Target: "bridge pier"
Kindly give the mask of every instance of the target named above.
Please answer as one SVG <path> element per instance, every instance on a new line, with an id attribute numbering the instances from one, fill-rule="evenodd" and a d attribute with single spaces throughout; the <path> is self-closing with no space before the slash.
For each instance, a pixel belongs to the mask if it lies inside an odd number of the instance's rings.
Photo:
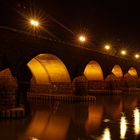
<path id="1" fill-rule="evenodd" d="M 7 69 L 3 71 L 0 73 L 0 108 L 7 107 L 11 107 L 15 106 L 15 96 L 17 89 L 17 84 L 15 78 L 12 77 L 11 72 Z"/>
<path id="2" fill-rule="evenodd" d="M 5 74 L 5 77 L 0 77 L 0 119 L 6 119 L 17 118 L 21 118 L 25 117 L 25 111 L 23 107 L 15 107 L 16 105 L 16 99 L 17 87 L 16 83 L 14 79 L 9 79 Z M 13 81 L 11 82 L 9 84 L 9 81 Z"/>
<path id="3" fill-rule="evenodd" d="M 80 96 L 84 95 L 88 95 L 88 82 L 87 78 L 83 75 L 82 75 L 80 76 L 79 76 L 74 79 L 72 85 L 73 83 L 73 90 L 74 94 Z"/>

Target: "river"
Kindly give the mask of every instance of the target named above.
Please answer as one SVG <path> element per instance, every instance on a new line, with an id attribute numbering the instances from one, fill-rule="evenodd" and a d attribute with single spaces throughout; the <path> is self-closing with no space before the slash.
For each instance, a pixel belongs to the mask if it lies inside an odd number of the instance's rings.
<path id="1" fill-rule="evenodd" d="M 91 103 L 85 102 L 81 102 L 69 103 L 71 102 L 66 103 L 59 101 L 51 101 L 43 103 L 30 103 L 31 111 L 31 115 L 23 119 L 13 119 L 9 120 L 5 119 L 6 120 L 0 119 L 0 140 L 122 140 L 126 139 L 131 140 L 140 140 L 140 96 L 136 95 L 134 96 L 126 94 L 122 96 L 116 95 L 112 96 L 108 95 L 100 96 L 96 96 L 96 101 L 90 102 Z"/>

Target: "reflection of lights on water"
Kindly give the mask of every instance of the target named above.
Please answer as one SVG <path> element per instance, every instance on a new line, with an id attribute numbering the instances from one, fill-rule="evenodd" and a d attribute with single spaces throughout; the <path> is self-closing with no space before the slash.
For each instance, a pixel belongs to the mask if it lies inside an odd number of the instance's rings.
<path id="1" fill-rule="evenodd" d="M 140 113 L 138 108 L 137 107 L 134 111 L 134 131 L 137 136 L 140 132 Z"/>
<path id="2" fill-rule="evenodd" d="M 105 128 L 104 133 L 103 131 L 103 135 L 101 139 L 102 140 L 111 140 L 111 136 L 109 128 Z"/>
<path id="3" fill-rule="evenodd" d="M 30 140 L 40 140 L 38 138 L 34 137 L 30 137 Z"/>
<path id="4" fill-rule="evenodd" d="M 107 119 L 102 120 L 105 122 L 109 122 L 111 120 Z"/>
<path id="5" fill-rule="evenodd" d="M 127 129 L 127 121 L 125 117 L 126 116 L 122 116 L 120 120 L 120 139 L 125 139 L 125 137 Z"/>

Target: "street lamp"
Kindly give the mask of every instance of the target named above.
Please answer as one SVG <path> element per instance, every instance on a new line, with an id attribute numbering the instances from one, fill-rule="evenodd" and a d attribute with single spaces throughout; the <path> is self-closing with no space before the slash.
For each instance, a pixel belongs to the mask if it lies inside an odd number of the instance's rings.
<path id="1" fill-rule="evenodd" d="M 121 50 L 121 55 L 123 55 L 123 56 L 127 54 L 126 50 Z"/>
<path id="2" fill-rule="evenodd" d="M 85 43 L 86 42 L 86 38 L 85 35 L 80 35 L 78 38 L 79 42 L 81 43 Z"/>
<path id="3" fill-rule="evenodd" d="M 104 49 L 105 47 L 105 50 L 110 50 L 111 46 L 110 48 L 110 45 L 105 45 Z"/>
<path id="4" fill-rule="evenodd" d="M 39 25 L 39 21 L 38 21 L 34 19 L 30 19 L 30 23 L 32 27 L 38 27 Z"/>
<path id="5" fill-rule="evenodd" d="M 135 54 L 134 57 L 137 59 L 140 57 L 139 54 Z"/>

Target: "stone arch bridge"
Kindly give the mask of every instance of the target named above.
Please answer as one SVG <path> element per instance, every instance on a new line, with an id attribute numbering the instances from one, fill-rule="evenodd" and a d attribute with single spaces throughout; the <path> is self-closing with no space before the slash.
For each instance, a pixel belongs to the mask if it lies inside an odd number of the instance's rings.
<path id="1" fill-rule="evenodd" d="M 63 42 L 50 39 L 40 36 L 35 36 L 29 33 L 22 31 L 5 27 L 0 27 L 0 83 L 6 76 L 8 80 L 14 81 L 14 79 L 21 80 L 25 81 L 31 79 L 28 77 L 32 77 L 32 84 L 37 86 L 38 85 L 46 85 L 46 87 L 53 84 L 53 88 L 55 89 L 59 87 L 60 84 L 61 89 L 65 87 L 68 83 L 72 83 L 74 79 L 82 75 L 84 75 L 89 82 L 94 83 L 96 82 L 101 88 L 103 81 L 118 81 L 126 79 L 126 81 L 133 81 L 129 86 L 139 87 L 138 81 L 140 73 L 140 63 L 136 61 L 115 56 L 108 55 L 103 53 L 92 50 Z M 63 89 L 64 93 L 66 91 Z M 63 83 L 62 85 L 59 83 Z"/>

